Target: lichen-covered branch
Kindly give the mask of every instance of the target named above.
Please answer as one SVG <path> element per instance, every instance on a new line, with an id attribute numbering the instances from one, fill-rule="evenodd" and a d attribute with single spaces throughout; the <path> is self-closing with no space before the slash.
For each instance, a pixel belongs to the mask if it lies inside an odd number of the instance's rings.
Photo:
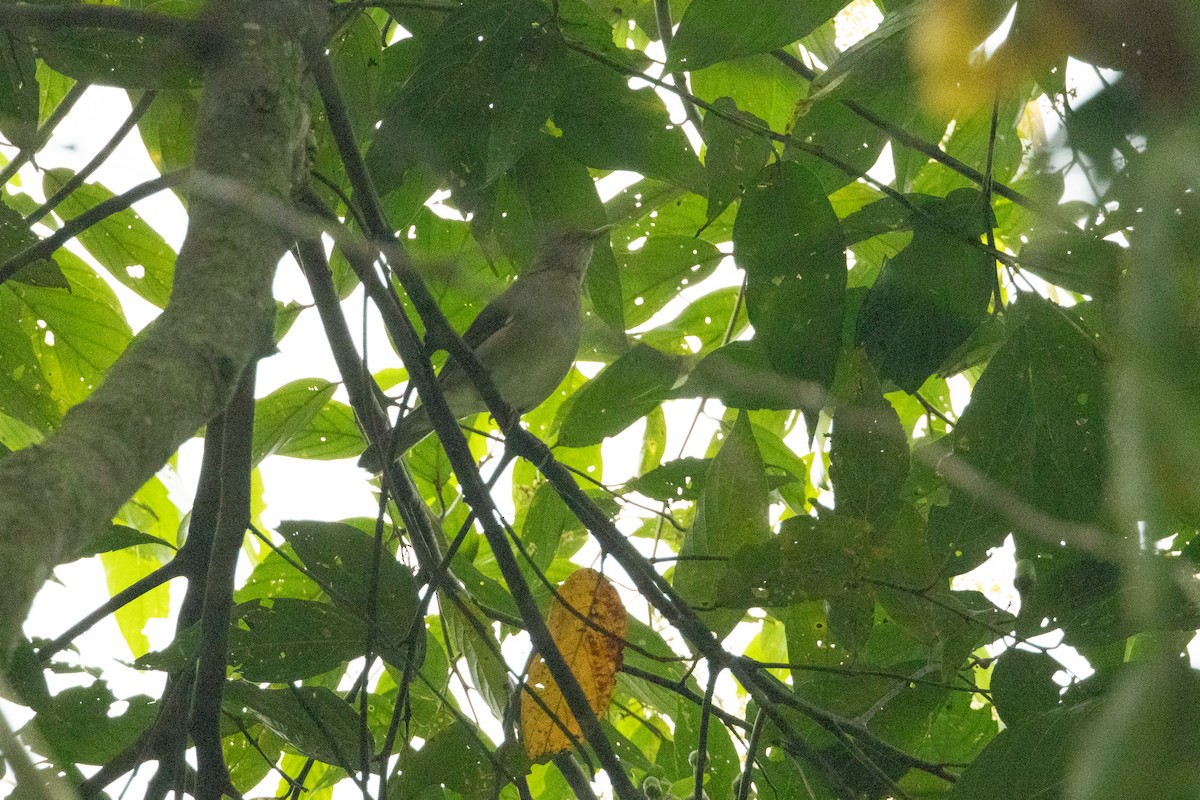
<path id="1" fill-rule="evenodd" d="M 70 411 L 59 427 L 43 444 L 15 453 L 0 464 L 0 658 L 9 653 L 34 596 L 55 565 L 69 558 L 109 522 L 123 503 L 164 464 L 173 452 L 225 405 L 242 371 L 269 346 L 273 312 L 271 285 L 275 267 L 288 246 L 285 238 L 258 220 L 202 197 L 192 198 L 188 234 L 178 258 L 172 295 L 166 311 L 135 340 L 112 368 L 102 385 L 85 401 Z M 202 22 L 212 43 L 198 121 L 195 166 L 200 171 L 241 182 L 256 194 L 287 199 L 303 153 L 307 120 L 300 39 L 313 18 L 309 0 L 283 0 L 265 4 L 250 0 L 212 0 Z"/>

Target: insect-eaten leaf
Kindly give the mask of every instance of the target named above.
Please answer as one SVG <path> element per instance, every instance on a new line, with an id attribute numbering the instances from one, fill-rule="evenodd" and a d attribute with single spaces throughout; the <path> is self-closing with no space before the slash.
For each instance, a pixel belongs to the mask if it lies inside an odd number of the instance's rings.
<path id="1" fill-rule="evenodd" d="M 575 676 L 593 712 L 598 715 L 604 714 L 611 699 L 622 660 L 627 621 L 625 609 L 616 591 L 604 576 L 586 567 L 575 572 L 558 587 L 558 596 L 551 605 L 546 624 L 557 648 Z M 528 756 L 532 762 L 543 762 L 581 741 L 581 729 L 541 654 L 534 653 L 524 690 L 521 697 L 521 735 Z"/>

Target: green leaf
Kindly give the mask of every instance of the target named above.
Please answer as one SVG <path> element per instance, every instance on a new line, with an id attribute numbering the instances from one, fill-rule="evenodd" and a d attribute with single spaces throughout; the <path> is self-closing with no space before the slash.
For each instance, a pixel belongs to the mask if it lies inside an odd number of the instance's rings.
<path id="1" fill-rule="evenodd" d="M 786 0 L 761 0 L 749 6 L 736 0 L 692 0 L 681 20 L 668 54 L 666 71 L 698 70 L 721 61 L 748 55 L 766 53 L 789 44 L 805 36 L 840 10 L 845 3 L 841 0 L 816 0 L 800 4 Z"/>
<path id="2" fill-rule="evenodd" d="M 847 275 L 843 238 L 837 218 L 814 174 L 799 165 L 784 162 L 765 168 L 743 199 L 733 233 L 735 259 L 747 274 L 746 299 L 750 320 L 770 362 L 777 371 L 828 388 L 832 383 L 842 339 L 842 321 Z"/>
<path id="3" fill-rule="evenodd" d="M 259 722 L 248 726 L 247 730 L 222 739 L 222 751 L 223 759 L 229 771 L 230 780 L 236 790 L 243 795 L 249 792 L 267 776 L 282 754 L 282 740 Z"/>
<path id="4" fill-rule="evenodd" d="M 288 598 L 316 600 L 324 596 L 321 588 L 307 575 L 287 559 L 297 560 L 291 545 L 285 544 L 280 547 L 280 553 L 272 549 L 248 576 L 245 582 L 234 594 L 233 599 L 237 604 L 259 599 Z"/>
<path id="5" fill-rule="evenodd" d="M 993 670 L 990 685 L 993 703 L 1006 727 L 1014 727 L 1051 710 L 1059 704 L 1060 688 L 1053 680 L 1054 674 L 1064 668 L 1047 653 L 1030 651 L 1011 647 L 999 657 Z"/>
<path id="6" fill-rule="evenodd" d="M 257 601 L 241 604 L 233 609 L 234 622 L 229 634 L 229 662 L 245 680 L 261 683 L 284 683 L 305 679 L 330 671 L 365 652 L 367 641 L 366 626 L 356 619 L 328 604 L 276 597 L 265 603 Z"/>
<path id="7" fill-rule="evenodd" d="M 1072 708 L 1062 708 L 1000 732 L 965 770 L 949 794 L 950 800 L 1009 800 L 1013 798 L 1062 797 L 1070 744 L 1076 739 L 1093 709 L 1086 704 Z"/>
<path id="8" fill-rule="evenodd" d="M 128 746 L 133 744 L 155 718 L 158 709 L 152 698 L 138 694 L 122 702 L 129 703 L 122 713 L 112 716 L 110 711 L 118 701 L 104 681 L 98 680 L 89 685 L 69 688 L 54 696 L 19 733 L 25 741 L 44 741 L 50 748 L 57 763 L 64 765 L 82 764 L 97 765 L 105 764 Z"/>
<path id="9" fill-rule="evenodd" d="M 627 75 L 582 56 L 572 54 L 553 118 L 554 123 L 562 132 L 561 143 L 566 153 L 587 166 L 599 169 L 625 169 L 663 180 L 698 194 L 704 194 L 705 181 L 701 167 L 682 129 L 672 123 L 662 102 L 652 88 L 630 90 Z"/>
<path id="10" fill-rule="evenodd" d="M 1116 243 L 1096 238 L 1082 231 L 1072 230 L 1063 232 L 1047 232 L 1034 238 L 1020 250 L 1020 266 L 1049 282 L 1074 292 L 1104 299 L 1112 298 L 1116 293 L 1126 257 L 1126 250 Z"/>
<path id="11" fill-rule="evenodd" d="M 106 371 L 133 337 L 113 291 L 93 270 L 71 253 L 60 250 L 57 259 L 71 286 L 71 291 L 15 284 L 1 289 L 13 292 L 19 304 L 17 314 L 38 356 L 47 385 L 63 408 L 80 402 L 100 383 Z"/>
<path id="12" fill-rule="evenodd" d="M 25 322 L 28 311 L 13 290 L 11 285 L 0 286 L 0 413 L 42 434 L 48 433 L 62 415 L 47 389 L 48 383 L 29 335 Z"/>
<path id="13" fill-rule="evenodd" d="M 78 81 L 128 89 L 185 88 L 199 80 L 200 70 L 191 50 L 180 46 L 172 36 L 148 33 L 133 35 L 123 30 L 77 26 L 55 29 L 35 38 L 37 53 L 53 69 Z"/>
<path id="14" fill-rule="evenodd" d="M 824 517 L 796 516 L 784 520 L 777 535 L 747 544 L 732 554 L 718 584 L 715 597 L 722 606 L 738 608 L 786 606 L 809 600 L 823 600 L 839 596 L 857 572 L 869 535 L 869 529 L 864 523 L 849 517 Z"/>
<path id="15" fill-rule="evenodd" d="M 986 316 L 996 278 L 994 260 L 970 241 L 979 237 L 993 224 L 991 213 L 983 204 L 982 196 L 973 189 L 959 189 L 942 199 L 925 202 L 921 207 L 925 214 L 913 214 L 913 241 L 891 261 L 886 263 L 860 310 L 856 341 L 864 345 L 880 376 L 912 394 L 927 378 L 934 374 L 955 348 L 963 344 Z"/>
<path id="16" fill-rule="evenodd" d="M 765 409 L 780 410 L 821 406 L 821 393 L 809 382 L 780 372 L 768 359 L 759 341 L 735 341 L 721 347 L 705 356 L 690 372 L 685 383 L 672 394 L 677 397 L 709 397 L 718 399 L 728 407 L 752 410 Z"/>
<path id="17" fill-rule="evenodd" d="M 881 396 L 879 382 L 860 349 L 851 358 L 850 396 L 841 403 L 833 414 L 829 475 L 833 484 L 837 510 L 855 515 L 881 527 L 889 522 L 899 506 L 902 490 L 909 471 L 910 458 L 907 437 L 894 407 Z"/>
<path id="18" fill-rule="evenodd" d="M 480 3 L 463 6 L 445 16 L 438 30 L 430 37 L 415 69 L 387 109 L 367 155 L 367 163 L 381 193 L 385 195 L 400 185 L 404 172 L 415 163 L 425 163 L 457 177 L 457 188 L 466 188 L 468 182 L 481 183 L 486 177 L 487 135 L 496 114 L 491 107 L 497 96 L 501 78 L 519 59 L 526 40 L 552 35 L 541 24 L 548 11 L 533 0 L 486 0 Z"/>
<path id="19" fill-rule="evenodd" d="M 772 143 L 761 131 L 749 130 L 726 117 L 732 117 L 754 128 L 767 129 L 767 123 L 754 115 L 740 110 L 731 98 L 721 97 L 716 100 L 704 119 L 704 138 L 706 145 L 704 164 L 708 178 L 708 205 L 707 216 L 710 221 L 716 219 L 727 206 L 740 197 L 774 152 Z"/>
<path id="20" fill-rule="evenodd" d="M 273 339 L 276 345 L 286 336 L 300 314 L 307 306 L 294 301 L 285 304 L 280 301 L 276 300 Z"/>
<path id="21" fill-rule="evenodd" d="M 133 209 L 129 208 L 107 217 L 79 234 L 77 238 L 113 277 L 159 308 L 163 308 L 169 299 L 173 277 L 175 253 L 160 235 L 143 220 Z M 57 206 L 56 213 L 65 220 L 72 219 L 115 195 L 101 184 L 84 184 L 70 194 Z M 69 169 L 46 170 L 43 180 L 44 191 L 48 197 L 58 190 L 74 175 Z"/>
<path id="22" fill-rule="evenodd" d="M 264 458 L 277 452 L 294 437 L 304 432 L 330 400 L 336 389 L 336 385 L 322 379 L 301 379 L 287 384 L 256 402 L 254 434 L 252 448 L 252 464 L 258 464 Z"/>
<path id="23" fill-rule="evenodd" d="M 728 287 L 707 294 L 690 304 L 673 320 L 644 333 L 641 337 L 641 341 L 663 352 L 678 355 L 708 355 L 723 344 L 728 330 L 733 338 L 748 326 L 744 303 L 739 302 L 741 292 L 738 287 Z M 730 326 L 730 319 L 736 311 L 737 317 Z"/>
<path id="24" fill-rule="evenodd" d="M 710 275 L 724 256 L 712 243 L 692 237 L 662 236 L 647 237 L 641 247 L 633 251 L 617 248 L 615 254 L 620 272 L 625 324 L 631 328 L 645 323 L 686 288 L 698 284 Z"/>
<path id="25" fill-rule="evenodd" d="M 1093 521 L 1102 508 L 1107 471 L 1107 400 L 1101 364 L 1073 311 L 1056 307 L 1035 296 L 1023 295 L 1009 312 L 1012 337 L 993 358 L 975 386 L 972 397 L 950 437 L 956 456 L 1053 517 L 1080 522 Z M 949 574 L 959 574 L 983 562 L 988 549 L 999 545 L 1012 526 L 986 499 L 952 488 L 948 505 L 934 507 L 930 514 L 930 544 L 937 560 L 944 559 Z"/>
<path id="26" fill-rule="evenodd" d="M 465 722 L 456 720 L 449 727 L 435 735 L 418 750 L 408 748 L 400 754 L 398 768 L 400 775 L 389 785 L 389 799 L 396 800 L 402 798 L 431 796 L 427 792 L 449 790 L 472 800 L 495 796 L 501 779 L 493 765 L 494 756 L 489 753 L 490 745 L 481 733 Z"/>
<path id="27" fill-rule="evenodd" d="M 146 112 L 138 123 L 137 130 L 155 167 L 163 173 L 189 166 L 193 160 L 196 118 L 198 114 L 199 91 L 190 89 L 159 89 Z"/>
<path id="28" fill-rule="evenodd" d="M 248 711 L 272 731 L 300 752 L 324 762 L 350 769 L 359 762 L 360 727 L 356 711 L 336 694 L 325 687 L 295 686 L 284 689 L 263 689 L 244 681 L 230 681 L 225 686 L 223 704 L 227 712 L 240 716 Z M 368 731 L 368 744 L 374 753 L 372 738 Z"/>
<path id="29" fill-rule="evenodd" d="M 514 170 L 514 176 L 524 209 L 532 223 L 527 242 L 524 263 L 531 263 L 535 245 L 540 238 L 568 228 L 593 229 L 606 225 L 607 219 L 595 183 L 586 167 L 563 154 L 561 150 L 543 137 L 536 141 Z M 602 239 L 596 245 L 586 278 L 586 286 L 594 309 L 600 319 L 616 330 L 625 331 L 626 325 L 623 317 L 621 279 L 612 251 Z"/>
<path id="30" fill-rule="evenodd" d="M 287 438 L 276 451 L 277 455 L 320 460 L 328 460 L 348 458 L 360 455 L 366 447 L 366 442 L 357 424 L 353 410 L 346 404 L 330 399 L 301 430 Z"/>
<path id="31" fill-rule="evenodd" d="M 1066 799 L 1073 800 L 1112 800 L 1134 796 L 1173 798 L 1188 798 L 1200 795 L 1200 777 L 1192 767 L 1200 756 L 1200 679 L 1184 660 L 1164 654 L 1151 661 L 1128 664 L 1081 735 L 1067 771 Z"/>
<path id="32" fill-rule="evenodd" d="M 765 540 L 768 536 L 768 487 L 763 464 L 746 413 L 742 411 L 711 464 L 698 503 L 696 517 L 685 537 L 679 554 L 681 559 L 675 569 L 674 584 L 684 598 L 698 609 L 715 609 L 721 593 L 726 567 L 724 561 L 748 545 Z M 741 618 L 741 612 L 720 612 L 705 615 L 719 638 L 723 638 Z"/>
<path id="33" fill-rule="evenodd" d="M 175 546 L 155 536 L 150 535 L 124 525 L 113 524 L 108 530 L 92 538 L 78 557 L 83 558 L 103 553 L 141 545 L 160 545 L 175 550 Z"/>
<path id="34" fill-rule="evenodd" d="M 39 96 L 39 86 L 36 75 L 37 62 L 32 48 L 11 31 L 7 31 L 0 38 L 0 132 L 10 144 L 21 150 L 27 150 L 34 145 L 38 126 Z"/>
<path id="35" fill-rule="evenodd" d="M 360 144 L 368 143 L 374 133 L 375 124 L 380 115 L 382 41 L 380 27 L 367 13 L 357 13 L 346 23 L 340 26 L 328 47 L 330 65 L 337 81 L 357 140 Z"/>
<path id="36" fill-rule="evenodd" d="M 374 538 L 345 523 L 302 521 L 283 521 L 278 530 L 293 547 L 314 579 L 339 607 L 360 619 L 373 607 L 376 614 L 376 633 L 379 652 L 391 663 L 402 666 L 411 658 L 410 638 L 422 629 L 416 617 L 419 606 L 417 587 L 411 572 L 384 549 L 376 559 Z"/>
<path id="37" fill-rule="evenodd" d="M 515 165 L 544 130 L 547 122 L 552 116 L 563 81 L 562 63 L 563 51 L 561 38 L 553 37 L 540 37 L 530 42 L 523 58 L 507 70 L 497 85 L 493 122 L 488 139 L 487 173 L 486 182 L 490 183 Z"/>
<path id="38" fill-rule="evenodd" d="M 704 485 L 704 479 L 712 464 L 712 459 L 688 457 L 669 462 L 627 482 L 626 488 L 662 502 L 691 501 L 699 499 Z"/>
<path id="39" fill-rule="evenodd" d="M 774 132 L 783 132 L 789 129 L 797 106 L 806 93 L 807 82 L 770 55 L 757 55 L 720 63 L 702 70 L 690 72 L 690 81 L 693 91 L 699 98 L 714 103 L 722 97 L 734 98 L 740 111 L 764 120 Z"/>
<path id="40" fill-rule="evenodd" d="M 660 405 L 676 381 L 678 367 L 674 359 L 640 343 L 573 394 L 568 412 L 559 429 L 557 443 L 566 447 L 586 447 L 618 433 Z"/>

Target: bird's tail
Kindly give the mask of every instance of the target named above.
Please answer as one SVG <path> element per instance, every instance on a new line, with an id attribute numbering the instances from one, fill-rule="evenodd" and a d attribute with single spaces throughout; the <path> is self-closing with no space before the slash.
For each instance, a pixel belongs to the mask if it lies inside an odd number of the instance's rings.
<path id="1" fill-rule="evenodd" d="M 390 453 L 393 458 L 398 458 L 433 431 L 427 411 L 422 407 L 418 407 L 402 419 L 398 424 L 390 440 L 373 444 L 360 457 L 358 465 L 369 472 L 377 473 L 383 470 L 385 453 Z"/>

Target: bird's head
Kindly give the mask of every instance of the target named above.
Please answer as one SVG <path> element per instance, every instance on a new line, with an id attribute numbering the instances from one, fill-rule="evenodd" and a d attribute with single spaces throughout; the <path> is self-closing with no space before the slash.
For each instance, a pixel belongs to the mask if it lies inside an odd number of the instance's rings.
<path id="1" fill-rule="evenodd" d="M 540 247 L 534 263 L 530 271 L 557 270 L 583 275 L 589 265 L 596 241 L 611 230 L 614 225 L 606 225 L 592 230 L 583 230 L 573 229 L 552 235 Z"/>

